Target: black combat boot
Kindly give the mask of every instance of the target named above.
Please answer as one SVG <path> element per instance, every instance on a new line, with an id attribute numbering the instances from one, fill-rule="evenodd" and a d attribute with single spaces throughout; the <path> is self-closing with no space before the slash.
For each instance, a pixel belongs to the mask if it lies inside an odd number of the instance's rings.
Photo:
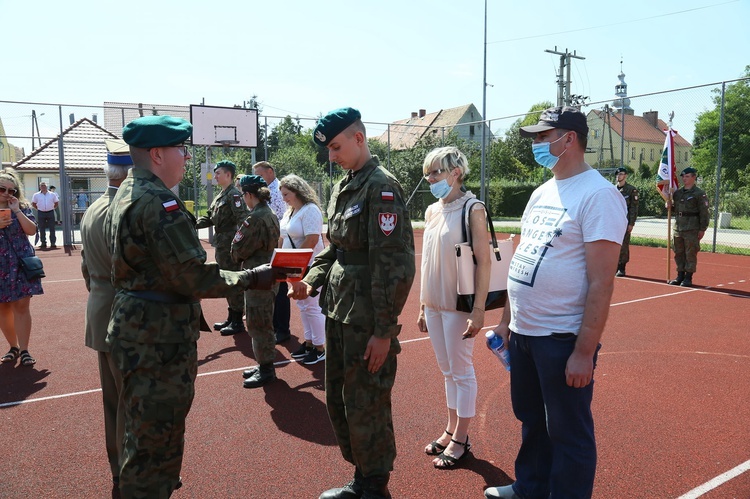
<path id="1" fill-rule="evenodd" d="M 685 287 L 693 287 L 692 278 L 693 273 L 691 272 L 685 272 L 685 274 L 684 278 L 681 283 L 680 286 Z"/>
<path id="2" fill-rule="evenodd" d="M 259 366 L 258 370 L 251 376 L 244 381 L 243 386 L 246 388 L 255 388 L 263 386 L 277 379 L 275 372 L 275 368 L 273 364 L 265 364 Z"/>
<path id="3" fill-rule="evenodd" d="M 243 322 L 243 311 L 238 312 L 230 311 L 230 324 L 220 330 L 220 334 L 223 336 L 227 336 L 234 335 L 239 333 L 243 333 L 246 331 Z"/>
<path id="4" fill-rule="evenodd" d="M 668 284 L 673 285 L 681 285 L 683 282 L 685 278 L 685 272 L 683 271 L 679 271 L 678 270 L 676 279 L 669 281 Z"/>
<path id="5" fill-rule="evenodd" d="M 626 275 L 625 272 L 625 264 L 620 264 L 617 269 L 616 276 L 617 277 L 623 277 Z"/>
<path id="6" fill-rule="evenodd" d="M 228 315 L 226 320 L 222 322 L 214 323 L 213 327 L 215 331 L 220 331 L 224 328 L 230 325 L 232 316 L 232 310 L 228 308 Z"/>
<path id="7" fill-rule="evenodd" d="M 360 471 L 356 468 L 354 477 L 351 481 L 342 487 L 331 489 L 322 493 L 319 497 L 319 499 L 357 499 L 361 498 L 364 490 L 364 480 Z"/>
<path id="8" fill-rule="evenodd" d="M 387 487 L 389 480 L 389 474 L 387 473 L 383 475 L 376 475 L 364 478 L 362 499 L 391 499 L 391 495 Z"/>

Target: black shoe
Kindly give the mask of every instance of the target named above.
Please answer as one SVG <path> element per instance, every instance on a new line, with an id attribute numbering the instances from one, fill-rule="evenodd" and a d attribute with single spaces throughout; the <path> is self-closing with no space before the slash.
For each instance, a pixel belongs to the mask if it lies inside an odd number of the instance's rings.
<path id="1" fill-rule="evenodd" d="M 354 479 L 342 487 L 328 490 L 322 493 L 319 497 L 319 499 L 357 499 L 361 498 L 364 491 L 363 484 L 363 478 L 359 470 L 356 469 Z"/>
<path id="2" fill-rule="evenodd" d="M 50 247 L 50 249 L 57 249 L 57 248 L 56 244 L 52 244 Z"/>
<path id="3" fill-rule="evenodd" d="M 670 285 L 681 285 L 682 283 L 685 278 L 685 272 L 683 271 L 678 271 L 676 279 L 672 280 L 667 283 Z"/>
<path id="4" fill-rule="evenodd" d="M 691 287 L 693 286 L 692 279 L 692 273 L 690 272 L 686 272 L 683 280 L 680 285 L 680 286 L 685 287 Z"/>
<path id="5" fill-rule="evenodd" d="M 255 388 L 263 386 L 277 379 L 273 363 L 268 365 L 260 365 L 258 369 L 251 377 L 246 379 L 243 384 L 243 388 Z"/>
<path id="6" fill-rule="evenodd" d="M 387 472 L 386 474 L 367 477 L 363 479 L 363 492 L 361 496 L 362 499 L 391 499 L 392 497 L 388 489 L 387 485 L 389 481 L 389 475 Z"/>
<path id="7" fill-rule="evenodd" d="M 308 347 L 307 343 L 303 343 L 296 351 L 291 354 L 291 357 L 295 359 L 302 359 L 307 356 L 307 354 L 315 347 L 309 346 Z"/>
<path id="8" fill-rule="evenodd" d="M 228 336 L 246 332 L 244 324 L 242 320 L 243 312 L 236 312 L 232 311 L 230 314 L 230 324 L 220 330 L 220 334 L 223 336 Z"/>
<path id="9" fill-rule="evenodd" d="M 280 344 L 287 341 L 291 338 L 291 336 L 290 332 L 282 333 L 278 332 L 275 332 L 276 339 L 275 344 Z"/>
<path id="10" fill-rule="evenodd" d="M 243 371 L 243 378 L 246 379 L 250 378 L 255 375 L 255 374 L 259 369 L 258 365 Z"/>
<path id="11" fill-rule="evenodd" d="M 213 327 L 215 331 L 220 331 L 224 328 L 230 325 L 232 318 L 232 311 L 233 310 L 229 309 L 227 318 L 225 321 L 221 322 L 214 323 Z"/>
<path id="12" fill-rule="evenodd" d="M 325 360 L 326 355 L 325 350 L 318 350 L 317 348 L 313 347 L 302 360 L 302 363 L 306 365 L 313 365 L 317 363 Z"/>
<path id="13" fill-rule="evenodd" d="M 625 272 L 625 265 L 618 265 L 618 267 L 615 275 L 617 276 L 615 277 L 623 277 L 626 275 Z"/>
<path id="14" fill-rule="evenodd" d="M 47 249 L 47 245 L 46 243 L 42 243 L 40 246 L 40 249 L 45 250 Z"/>

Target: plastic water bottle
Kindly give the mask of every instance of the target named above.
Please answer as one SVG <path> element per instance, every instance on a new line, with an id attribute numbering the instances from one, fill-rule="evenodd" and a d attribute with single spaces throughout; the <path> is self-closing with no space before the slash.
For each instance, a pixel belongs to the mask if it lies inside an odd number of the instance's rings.
<path id="1" fill-rule="evenodd" d="M 488 347 L 499 359 L 506 370 L 510 371 L 511 368 L 510 363 L 509 352 L 500 336 L 496 335 L 494 331 L 491 330 L 486 333 L 486 342 Z"/>

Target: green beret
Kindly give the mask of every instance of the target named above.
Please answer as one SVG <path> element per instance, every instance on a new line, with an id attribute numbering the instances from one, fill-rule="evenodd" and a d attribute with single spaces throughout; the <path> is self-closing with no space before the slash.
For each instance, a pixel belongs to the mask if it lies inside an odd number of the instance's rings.
<path id="1" fill-rule="evenodd" d="M 322 146 L 326 146 L 339 134 L 357 120 L 361 119 L 361 115 L 359 111 L 350 107 L 333 110 L 318 120 L 317 124 L 313 132 L 313 136 L 315 143 Z"/>
<path id="2" fill-rule="evenodd" d="M 219 168 L 223 168 L 228 170 L 231 171 L 233 177 L 236 171 L 236 167 L 235 163 L 229 160 L 222 160 L 218 162 L 217 162 L 215 166 L 214 167 L 214 172 Z"/>
<path id="3" fill-rule="evenodd" d="M 182 144 L 191 136 L 192 130 L 192 125 L 187 121 L 183 119 L 165 115 L 163 116 L 148 116 L 139 118 L 128 123 L 123 129 L 123 140 L 129 145 L 138 148 L 168 147 Z"/>
<path id="4" fill-rule="evenodd" d="M 263 177 L 256 175 L 242 175 L 240 178 L 240 185 L 243 191 L 244 192 L 255 191 L 261 187 L 267 187 L 267 183 Z"/>
<path id="5" fill-rule="evenodd" d="M 688 174 L 696 174 L 697 176 L 697 171 L 696 169 L 691 167 L 686 167 L 688 168 L 683 169 L 681 173 L 681 175 Z"/>

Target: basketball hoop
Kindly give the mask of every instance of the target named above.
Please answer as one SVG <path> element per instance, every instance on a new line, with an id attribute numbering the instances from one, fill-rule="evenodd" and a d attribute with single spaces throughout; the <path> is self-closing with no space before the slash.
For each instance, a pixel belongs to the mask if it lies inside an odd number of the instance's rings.
<path id="1" fill-rule="evenodd" d="M 225 154 L 229 153 L 229 148 L 234 145 L 239 144 L 239 140 L 218 140 L 217 142 L 221 145 Z"/>

